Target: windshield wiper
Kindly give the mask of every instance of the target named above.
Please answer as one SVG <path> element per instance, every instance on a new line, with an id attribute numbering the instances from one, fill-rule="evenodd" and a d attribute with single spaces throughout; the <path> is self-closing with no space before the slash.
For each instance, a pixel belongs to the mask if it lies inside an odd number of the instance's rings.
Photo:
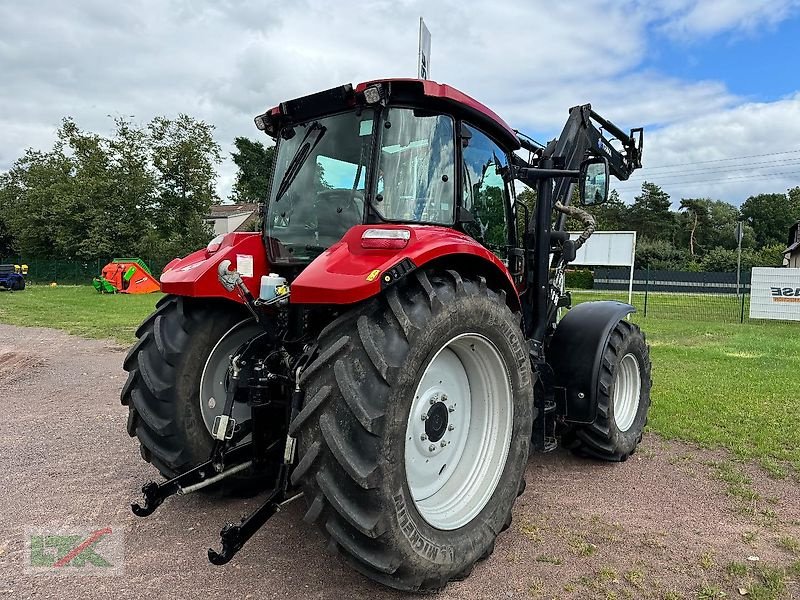
<path id="1" fill-rule="evenodd" d="M 328 129 L 321 125 L 318 121 L 314 121 L 308 128 L 297 150 L 288 165 L 285 173 L 278 187 L 276 194 L 275 201 L 279 201 L 283 195 L 287 192 L 290 186 L 299 173 L 305 161 L 322 138 Z M 317 131 L 317 135 L 313 142 L 310 141 L 311 135 Z"/>

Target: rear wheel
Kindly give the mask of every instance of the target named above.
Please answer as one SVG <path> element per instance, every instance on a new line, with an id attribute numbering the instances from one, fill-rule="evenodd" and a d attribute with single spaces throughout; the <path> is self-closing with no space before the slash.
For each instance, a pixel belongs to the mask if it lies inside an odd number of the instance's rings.
<path id="1" fill-rule="evenodd" d="M 634 324 L 622 319 L 614 328 L 604 351 L 601 361 L 598 397 L 597 415 L 594 423 L 573 429 L 566 435 L 567 443 L 577 454 L 612 461 L 624 461 L 634 452 L 642 437 L 650 405 L 651 367 L 648 348 L 643 332 Z"/>
<path id="2" fill-rule="evenodd" d="M 304 519 L 318 523 L 329 538 L 329 545 L 339 550 L 356 569 L 375 580 L 398 589 L 432 591 L 468 574 L 476 561 L 491 554 L 497 535 L 508 525 L 526 465 L 532 421 L 532 374 L 518 318 L 507 308 L 503 295 L 487 288 L 485 281 L 464 280 L 457 272 L 436 273 L 419 271 L 405 282 L 332 323 L 319 336 L 319 355 L 301 376 L 306 402 L 289 430 L 299 436 L 299 459 L 291 480 L 302 486 L 310 506 Z"/>
<path id="3" fill-rule="evenodd" d="M 225 377 L 230 356 L 248 337 L 254 335 L 252 323 L 234 303 L 209 303 L 168 295 L 158 303 L 156 311 L 145 320 L 136 332 L 138 340 L 129 352 L 124 362 L 124 368 L 129 374 L 121 395 L 122 404 L 129 407 L 128 433 L 138 438 L 143 458 L 153 464 L 164 477 L 171 478 L 208 459 L 213 443 L 210 431 L 215 416 L 222 413 L 225 400 Z M 241 421 L 247 418 L 249 409 L 245 403 L 235 403 L 233 416 Z"/>

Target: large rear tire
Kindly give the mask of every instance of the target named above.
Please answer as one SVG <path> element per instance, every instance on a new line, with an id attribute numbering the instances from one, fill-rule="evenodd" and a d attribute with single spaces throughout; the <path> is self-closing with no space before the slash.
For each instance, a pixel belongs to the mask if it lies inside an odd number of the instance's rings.
<path id="1" fill-rule="evenodd" d="M 246 322 L 247 316 L 237 305 L 229 302 L 208 302 L 167 295 L 159 301 L 154 312 L 141 324 L 136 333 L 138 340 L 128 353 L 123 366 L 129 374 L 121 394 L 121 402 L 129 408 L 127 432 L 139 439 L 142 457 L 156 467 L 164 477 L 171 478 L 208 459 L 213 443 L 207 423 L 208 417 L 201 409 L 200 385 L 203 372 L 213 372 L 207 364 L 212 351 L 228 332 Z M 224 404 L 224 397 L 217 399 L 218 411 Z"/>
<path id="2" fill-rule="evenodd" d="M 651 366 L 648 347 L 643 332 L 634 324 L 622 319 L 613 329 L 601 360 L 597 413 L 594 423 L 578 427 L 565 434 L 566 445 L 579 455 L 603 460 L 621 462 L 633 454 L 641 441 L 650 406 Z"/>
<path id="3" fill-rule="evenodd" d="M 319 354 L 302 375 L 305 403 L 289 430 L 299 438 L 299 459 L 291 481 L 302 486 L 309 507 L 304 520 L 318 523 L 329 540 L 329 546 L 339 550 L 353 567 L 374 580 L 402 591 L 433 591 L 468 575 L 476 561 L 492 553 L 497 535 L 508 526 L 526 465 L 532 424 L 532 372 L 518 317 L 507 307 L 504 295 L 487 288 L 485 280 L 467 280 L 454 271 L 442 273 L 418 271 L 404 282 L 331 323 L 319 336 Z"/>

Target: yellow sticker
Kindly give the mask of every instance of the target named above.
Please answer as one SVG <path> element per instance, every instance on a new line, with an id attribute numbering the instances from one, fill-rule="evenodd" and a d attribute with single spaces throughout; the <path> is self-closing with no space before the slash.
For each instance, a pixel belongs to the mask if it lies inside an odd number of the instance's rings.
<path id="1" fill-rule="evenodd" d="M 380 273 L 380 270 L 376 269 L 376 270 L 371 271 L 368 275 L 366 279 L 369 283 L 373 281 L 377 278 Z"/>

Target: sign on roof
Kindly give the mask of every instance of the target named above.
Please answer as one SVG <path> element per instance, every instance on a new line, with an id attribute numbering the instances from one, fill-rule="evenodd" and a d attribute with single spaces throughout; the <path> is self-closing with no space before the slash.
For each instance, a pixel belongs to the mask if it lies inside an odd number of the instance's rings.
<path id="1" fill-rule="evenodd" d="M 418 56 L 418 78 L 423 79 L 430 79 L 430 64 L 431 42 L 431 35 L 424 22 L 422 17 L 420 17 Z"/>

